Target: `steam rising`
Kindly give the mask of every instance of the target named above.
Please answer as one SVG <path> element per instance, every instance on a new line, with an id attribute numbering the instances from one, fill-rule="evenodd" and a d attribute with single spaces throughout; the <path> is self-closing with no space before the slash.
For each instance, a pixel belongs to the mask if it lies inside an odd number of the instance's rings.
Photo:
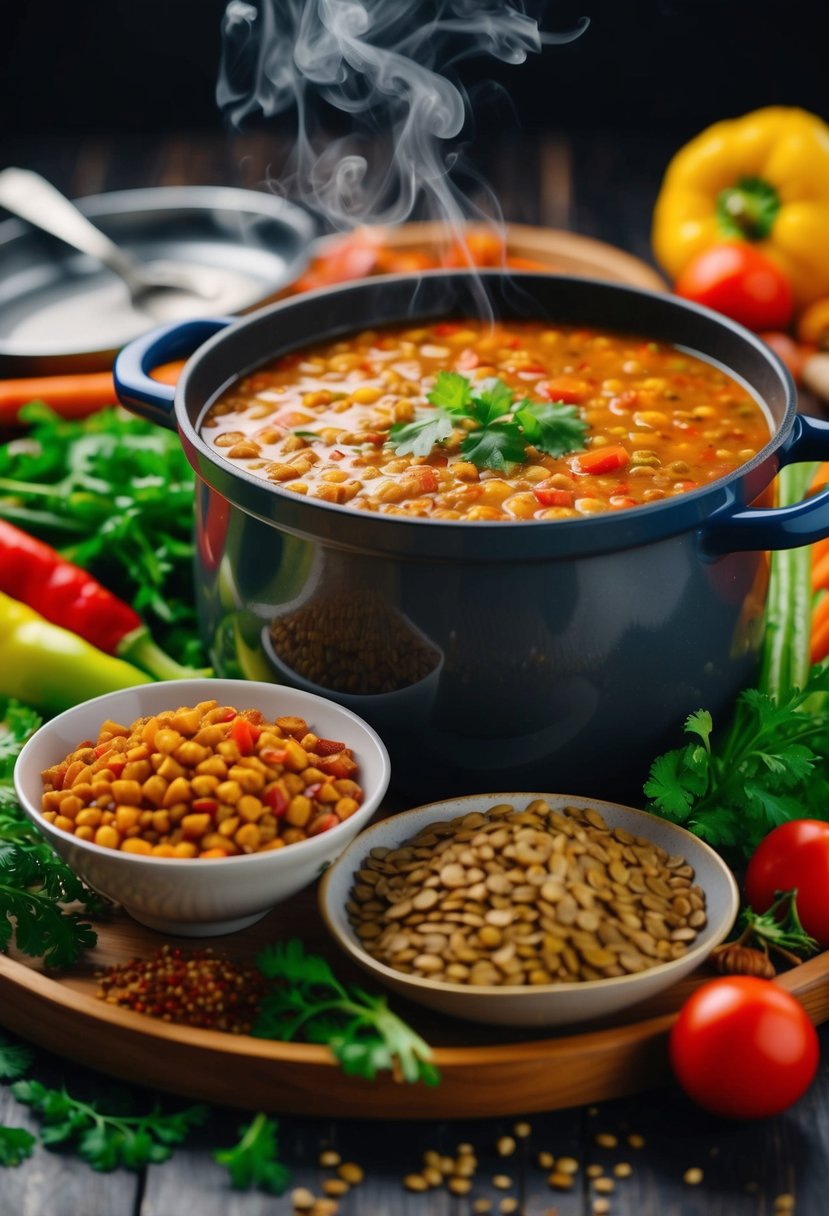
<path id="1" fill-rule="evenodd" d="M 230 0 L 223 20 L 223 53 L 216 100 L 235 126 L 253 114 L 276 117 L 296 111 L 295 149 L 279 187 L 313 208 L 335 229 L 346 230 L 365 223 L 395 224 L 407 219 L 415 208 L 458 229 L 473 209 L 450 175 L 457 153 L 448 143 L 462 134 L 470 114 L 469 98 L 455 76 L 455 67 L 464 58 L 486 55 L 517 65 L 548 42 L 569 42 L 587 27 L 585 18 L 572 32 L 544 35 L 522 7 L 496 0 L 259 0 L 257 8 L 243 0 Z M 351 116 L 349 134 L 333 139 L 324 129 L 325 104 Z"/>

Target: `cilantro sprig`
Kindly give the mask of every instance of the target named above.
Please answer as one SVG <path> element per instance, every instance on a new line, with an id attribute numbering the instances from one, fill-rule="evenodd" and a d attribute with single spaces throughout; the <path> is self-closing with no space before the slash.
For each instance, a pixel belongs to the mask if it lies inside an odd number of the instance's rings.
<path id="1" fill-rule="evenodd" d="M 392 425 L 389 437 L 398 455 L 428 456 L 434 447 L 445 444 L 459 428 L 466 432 L 460 443 L 460 454 L 477 466 L 505 472 L 525 459 L 528 445 L 554 457 L 583 449 L 587 426 L 576 406 L 559 403 L 532 402 L 527 397 L 516 403 L 514 391 L 500 379 L 490 378 L 473 386 L 467 377 L 455 372 L 440 372 L 427 399 L 434 409 L 423 412 L 411 422 Z"/>
<path id="2" fill-rule="evenodd" d="M 240 1190 L 246 1190 L 254 1187 L 271 1194 L 282 1195 L 291 1181 L 291 1171 L 279 1160 L 277 1136 L 278 1125 L 276 1120 L 268 1118 L 264 1112 L 259 1112 L 250 1123 L 239 1128 L 239 1141 L 228 1149 L 218 1149 L 213 1152 L 214 1161 L 227 1168 L 233 1188 Z"/>
<path id="3" fill-rule="evenodd" d="M 15 760 L 27 739 L 40 724 L 40 718 L 34 710 L 9 698 L 0 698 L 0 951 L 6 951 L 13 941 L 22 953 L 43 959 L 47 966 L 65 966 L 75 962 L 84 951 L 95 945 L 96 935 L 84 916 L 102 913 L 105 906 L 102 900 L 91 892 L 53 850 L 23 813 L 17 802 L 12 780 Z M 80 905 L 75 910 L 67 910 L 63 904 Z"/>
<path id="4" fill-rule="evenodd" d="M 65 1087 L 50 1088 L 36 1080 L 21 1080 L 10 1086 L 14 1097 L 33 1111 L 41 1121 L 40 1139 L 44 1146 L 71 1145 L 95 1171 L 107 1172 L 119 1167 L 135 1170 L 168 1160 L 174 1147 L 183 1143 L 191 1129 L 205 1121 L 209 1110 L 204 1105 L 194 1105 L 177 1112 L 164 1112 L 157 1101 L 148 1112 L 138 1115 L 130 1113 L 128 1094 L 124 1094 L 123 1111 L 106 1111 L 99 1101 L 85 1102 L 70 1095 Z"/>
<path id="5" fill-rule="evenodd" d="M 829 818 L 829 773 L 824 759 L 829 752 L 829 714 L 824 707 L 829 693 L 829 668 L 814 667 L 804 689 L 795 689 L 777 697 L 753 688 L 740 693 L 729 725 L 719 734 L 708 711 L 701 710 L 688 716 L 684 728 L 692 741 L 655 759 L 644 789 L 651 811 L 685 827 L 715 847 L 731 850 L 735 855 L 748 857 L 767 833 L 786 820 L 803 817 Z"/>
<path id="6" fill-rule="evenodd" d="M 379 1071 L 389 1070 L 409 1082 L 421 1081 L 432 1086 L 439 1081 L 439 1073 L 431 1061 L 431 1048 L 420 1036 L 389 1008 L 385 996 L 371 994 L 356 986 L 343 984 L 334 974 L 326 960 L 319 955 L 307 953 L 299 939 L 267 946 L 257 957 L 256 964 L 269 984 L 252 1032 L 254 1036 L 289 1041 L 302 1037 L 307 1041 L 327 1045 L 346 1074 L 374 1079 Z"/>

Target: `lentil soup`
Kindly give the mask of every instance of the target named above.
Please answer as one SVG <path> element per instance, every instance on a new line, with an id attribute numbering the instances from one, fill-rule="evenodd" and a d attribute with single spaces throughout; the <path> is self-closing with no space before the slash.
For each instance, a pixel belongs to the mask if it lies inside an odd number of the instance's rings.
<path id="1" fill-rule="evenodd" d="M 369 512 L 447 520 L 505 520 L 574 518 L 643 505 L 703 487 L 737 470 L 770 440 L 765 412 L 749 391 L 721 368 L 669 344 L 602 330 L 556 326 L 541 321 L 486 322 L 459 320 L 370 331 L 282 356 L 238 381 L 211 405 L 202 424 L 203 437 L 226 459 L 292 493 Z"/>

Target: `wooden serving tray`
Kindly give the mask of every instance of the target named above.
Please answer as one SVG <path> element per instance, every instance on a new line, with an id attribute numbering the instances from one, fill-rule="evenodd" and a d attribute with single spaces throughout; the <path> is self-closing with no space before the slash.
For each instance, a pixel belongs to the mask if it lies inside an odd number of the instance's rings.
<path id="1" fill-rule="evenodd" d="M 99 946 L 71 971 L 44 974 L 32 960 L 0 955 L 0 1022 L 24 1038 L 121 1079 L 201 1101 L 278 1113 L 389 1119 L 438 1119 L 512 1115 L 585 1104 L 626 1095 L 669 1081 L 665 1038 L 681 1003 L 695 986 L 712 976 L 705 968 L 665 993 L 608 1022 L 546 1037 L 452 1020 L 397 999 L 391 1005 L 432 1043 L 443 1080 L 435 1087 L 397 1083 L 387 1074 L 372 1082 L 345 1076 L 325 1048 L 307 1044 L 282 1043 L 169 1024 L 98 1000 L 96 975 L 104 966 L 153 953 L 165 940 L 189 949 L 209 945 L 235 958 L 250 958 L 265 944 L 284 937 L 300 936 L 308 948 L 327 955 L 339 976 L 365 981 L 331 942 L 316 911 L 316 891 L 310 890 L 272 911 L 265 919 L 241 933 L 217 939 L 167 938 L 118 913 L 111 923 L 98 925 Z M 780 976 L 776 982 L 798 997 L 815 1025 L 829 1018 L 829 951 Z"/>

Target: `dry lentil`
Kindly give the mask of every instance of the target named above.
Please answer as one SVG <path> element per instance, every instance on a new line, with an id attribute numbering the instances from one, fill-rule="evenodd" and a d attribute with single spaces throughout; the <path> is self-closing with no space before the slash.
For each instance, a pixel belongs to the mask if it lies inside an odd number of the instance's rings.
<path id="1" fill-rule="evenodd" d="M 601 1197 L 593 1200 L 592 1205 L 592 1211 L 595 1216 L 604 1216 L 611 1211 L 610 1201 L 607 1198 Z"/>
<path id="2" fill-rule="evenodd" d="M 575 1158 L 567 1156 L 562 1156 L 557 1159 L 556 1166 L 557 1171 L 564 1174 L 573 1175 L 577 1173 L 579 1168 L 579 1163 Z"/>
<path id="3" fill-rule="evenodd" d="M 559 1190 L 568 1190 L 572 1188 L 574 1183 L 573 1175 L 556 1170 L 549 1174 L 547 1181 L 551 1188 Z"/>
<path id="4" fill-rule="evenodd" d="M 515 1152 L 516 1146 L 516 1142 L 514 1138 L 510 1136 L 501 1136 L 496 1143 L 496 1150 L 498 1154 L 503 1157 L 510 1156 Z"/>
<path id="5" fill-rule="evenodd" d="M 683 1181 L 688 1185 L 699 1185 L 703 1180 L 703 1171 L 698 1167 L 691 1167 L 684 1172 L 683 1177 Z"/>
<path id="6" fill-rule="evenodd" d="M 502 986 L 610 978 L 644 970 L 687 952 L 687 942 L 675 941 L 668 952 L 666 918 L 695 937 L 690 918 L 705 922 L 704 893 L 692 884 L 693 869 L 644 837 L 608 827 L 596 810 L 573 807 L 553 809 L 540 798 L 519 809 L 507 803 L 423 828 L 416 837 L 378 857 L 368 856 L 358 872 L 348 905 L 350 920 L 365 949 L 377 960 L 402 972 L 450 983 Z M 665 875 L 677 886 L 663 888 L 673 896 L 686 889 L 691 913 L 685 922 L 657 892 Z M 450 927 L 432 951 L 423 949 L 424 934 L 435 935 L 444 918 Z M 420 910 L 414 901 L 425 888 L 438 896 L 429 911 Z M 614 862 L 625 865 L 624 883 L 614 878 L 610 869 Z M 616 1145 L 616 1138 L 606 1135 L 599 1143 Z M 368 872 L 378 875 L 372 884 L 364 881 Z"/>
<path id="7" fill-rule="evenodd" d="M 615 1184 L 611 1178 L 601 1176 L 594 1179 L 592 1184 L 595 1191 L 600 1194 L 611 1194 L 615 1189 Z"/>
<path id="8" fill-rule="evenodd" d="M 632 1174 L 632 1166 L 626 1162 L 618 1162 L 613 1167 L 613 1172 L 616 1177 L 622 1179 L 630 1177 Z"/>
<path id="9" fill-rule="evenodd" d="M 209 699 L 194 707 L 184 707 L 136 720 L 128 727 L 109 721 L 102 723 L 96 742 L 83 742 L 60 762 L 43 772 L 42 813 L 45 819 L 64 830 L 108 848 L 156 857 L 217 858 L 275 849 L 327 831 L 355 812 L 363 795 L 355 779 L 359 769 L 345 743 L 316 737 L 304 720 L 290 714 L 268 722 L 258 709 L 238 710 Z"/>
<path id="10" fill-rule="evenodd" d="M 596 1163 L 592 1163 L 586 1167 L 585 1174 L 590 1179 L 601 1177 L 604 1172 L 604 1170 L 602 1166 Z"/>
<path id="11" fill-rule="evenodd" d="M 595 1144 L 600 1147 L 610 1149 L 617 1147 L 618 1141 L 617 1136 L 611 1133 L 597 1133 L 594 1138 Z"/>
<path id="12" fill-rule="evenodd" d="M 292 1205 L 295 1210 L 300 1212 L 309 1210 L 313 1207 L 315 1200 L 313 1193 L 306 1188 L 300 1187 L 292 1190 L 290 1197 Z"/>
<path id="13" fill-rule="evenodd" d="M 775 1197 L 774 1202 L 774 1207 L 775 1213 L 790 1213 L 794 1211 L 796 1206 L 795 1196 L 789 1193 L 783 1193 Z"/>
<path id="14" fill-rule="evenodd" d="M 358 1164 L 351 1162 L 345 1162 L 338 1166 L 337 1170 L 338 1176 L 352 1186 L 359 1185 L 364 1179 L 364 1171 Z"/>
<path id="15" fill-rule="evenodd" d="M 97 976 L 99 987 L 96 995 L 108 1003 L 169 1022 L 239 1034 L 249 1033 L 264 992 L 264 981 L 257 969 L 214 953 L 211 948 L 188 951 L 165 944 L 146 959 L 134 958 L 123 964 L 112 965 Z"/>
<path id="16" fill-rule="evenodd" d="M 417 1173 L 410 1173 L 404 1177 L 403 1184 L 406 1189 L 413 1192 L 423 1192 L 427 1190 L 429 1185 L 423 1176 Z"/>
<path id="17" fill-rule="evenodd" d="M 321 1152 L 318 1159 L 319 1165 L 324 1168 L 336 1168 L 342 1163 L 341 1155 L 336 1150 L 328 1149 Z"/>
<path id="18" fill-rule="evenodd" d="M 512 1178 L 507 1175 L 497 1174 L 492 1177 L 492 1184 L 496 1189 L 507 1190 L 514 1184 Z"/>
<path id="19" fill-rule="evenodd" d="M 492 1210 L 492 1203 L 487 1197 L 481 1197 L 475 1199 L 472 1204 L 472 1212 L 476 1214 L 476 1216 L 484 1216 Z"/>
<path id="20" fill-rule="evenodd" d="M 525 1139 L 529 1137 L 533 1131 L 530 1123 L 526 1121 L 517 1121 L 513 1127 L 513 1132 L 516 1137 L 520 1139 Z"/>
<path id="21" fill-rule="evenodd" d="M 554 1157 L 552 1153 L 545 1151 L 540 1151 L 537 1156 L 537 1163 L 541 1169 L 552 1170 L 555 1163 Z"/>
<path id="22" fill-rule="evenodd" d="M 328 1178 L 322 1184 L 322 1189 L 329 1197 L 340 1197 L 346 1194 L 350 1189 L 349 1183 L 341 1178 Z"/>
<path id="23" fill-rule="evenodd" d="M 517 1211 L 519 1207 L 519 1202 L 517 1198 L 511 1197 L 505 1197 L 499 1201 L 498 1210 L 505 1216 L 509 1216 Z"/>
<path id="24" fill-rule="evenodd" d="M 472 1184 L 469 1178 L 460 1176 L 450 1176 L 447 1182 L 447 1187 L 450 1192 L 457 1196 L 463 1196 L 468 1194 L 471 1190 Z"/>
<path id="25" fill-rule="evenodd" d="M 645 1138 L 640 1134 L 636 1133 L 632 1133 L 627 1136 L 627 1143 L 631 1148 L 640 1149 L 644 1147 L 646 1143 Z"/>

